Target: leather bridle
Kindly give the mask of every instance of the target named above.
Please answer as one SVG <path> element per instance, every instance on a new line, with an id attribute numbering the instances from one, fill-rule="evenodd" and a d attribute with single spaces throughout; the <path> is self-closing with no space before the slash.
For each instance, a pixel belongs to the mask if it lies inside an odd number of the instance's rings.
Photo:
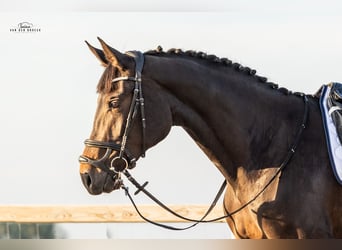
<path id="1" fill-rule="evenodd" d="M 114 142 L 106 142 L 88 139 L 83 143 L 89 147 L 95 147 L 105 149 L 107 150 L 103 157 L 97 160 L 94 160 L 82 155 L 78 158 L 80 163 L 86 163 L 96 167 L 104 171 L 114 178 L 115 177 L 119 179 L 122 172 L 123 172 L 127 169 L 131 169 L 135 167 L 136 163 L 136 158 L 133 157 L 126 147 L 127 142 L 127 138 L 138 110 L 138 106 L 140 106 L 141 119 L 142 125 L 142 157 L 145 157 L 145 133 L 146 123 L 144 107 L 144 101 L 141 83 L 142 83 L 141 74 L 144 63 L 144 57 L 142 53 L 138 51 L 132 51 L 125 53 L 133 58 L 134 58 L 136 66 L 135 73 L 135 77 L 125 76 L 116 77 L 110 82 L 115 83 L 121 81 L 133 81 L 135 84 L 133 92 L 133 96 L 131 102 L 121 143 L 120 145 Z M 105 163 L 109 158 L 113 151 L 119 152 L 118 156 L 114 157 L 110 162 L 110 167 L 108 168 Z"/>
<path id="2" fill-rule="evenodd" d="M 135 61 L 136 68 L 134 77 L 126 76 L 115 77 L 111 83 L 122 81 L 132 81 L 136 83 L 133 91 L 133 95 L 127 117 L 121 144 L 113 142 L 105 142 L 89 139 L 85 140 L 84 144 L 89 147 L 94 147 L 107 150 L 101 159 L 95 160 L 83 155 L 79 156 L 79 162 L 89 164 L 104 171 L 119 182 L 119 188 L 123 188 L 139 216 L 146 221 L 153 224 L 167 229 L 176 230 L 185 230 L 193 227 L 202 222 L 212 222 L 228 218 L 237 213 L 249 205 L 263 193 L 288 164 L 291 160 L 295 152 L 307 123 L 309 109 L 307 96 L 300 93 L 304 101 L 304 113 L 302 121 L 294 141 L 277 171 L 269 180 L 263 188 L 258 192 L 247 202 L 237 209 L 230 213 L 224 205 L 225 215 L 214 219 L 205 220 L 210 213 L 225 190 L 226 184 L 226 180 L 224 180 L 219 190 L 210 206 L 204 215 L 199 219 L 190 219 L 177 213 L 172 210 L 149 192 L 145 188 L 148 183 L 147 181 L 142 185 L 134 179 L 128 170 L 136 167 L 136 158 L 126 149 L 127 138 L 138 110 L 138 106 L 140 106 L 142 129 L 142 152 L 141 157 L 145 157 L 146 146 L 145 145 L 145 136 L 146 123 L 144 105 L 144 98 L 143 98 L 141 73 L 144 65 L 144 55 L 139 51 L 130 51 L 125 53 L 132 57 Z M 121 176 L 123 173 L 127 178 L 137 189 L 135 195 L 142 192 L 159 205 L 173 215 L 186 221 L 194 222 L 190 226 L 182 227 L 175 227 L 155 222 L 145 217 L 139 210 L 129 192 L 128 187 L 124 186 Z M 109 158 L 113 151 L 119 152 L 119 154 L 111 160 Z M 110 167 L 105 166 L 106 161 L 110 161 Z"/>

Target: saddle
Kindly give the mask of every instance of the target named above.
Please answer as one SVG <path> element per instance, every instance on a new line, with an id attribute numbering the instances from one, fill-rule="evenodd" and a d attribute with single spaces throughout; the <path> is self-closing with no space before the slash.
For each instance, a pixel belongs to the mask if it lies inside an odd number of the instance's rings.
<path id="1" fill-rule="evenodd" d="M 337 135 L 338 137 L 340 142 L 342 142 L 342 84 L 340 83 L 331 83 L 331 87 L 330 92 L 327 98 L 327 101 L 328 113 L 331 117 L 337 131 Z"/>
<path id="2" fill-rule="evenodd" d="M 322 86 L 318 93 L 320 100 L 320 106 L 326 139 L 330 161 L 334 174 L 338 182 L 342 185 L 342 120 L 342 83 L 330 83 L 330 84 Z"/>

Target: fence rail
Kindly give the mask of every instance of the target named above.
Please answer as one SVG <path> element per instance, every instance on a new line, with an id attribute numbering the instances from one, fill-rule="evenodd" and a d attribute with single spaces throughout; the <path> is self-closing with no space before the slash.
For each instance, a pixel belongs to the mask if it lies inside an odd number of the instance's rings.
<path id="1" fill-rule="evenodd" d="M 139 216 L 131 205 L 103 205 L 99 206 L 89 205 L 79 205 L 75 206 L 65 205 L 52 206 L 42 205 L 28 206 L 24 205 L 12 206 L 2 206 L 0 208 L 0 222 L 33 223 L 99 223 L 103 222 L 134 223 L 144 222 Z M 143 215 L 154 221 L 174 223 L 185 221 L 176 217 L 159 207 L 152 205 L 140 205 L 139 207 Z M 208 205 L 171 205 L 170 208 L 182 215 L 190 218 L 199 219 L 202 217 L 208 208 Z M 216 218 L 223 215 L 223 209 L 220 207 L 215 207 L 207 218 L 209 219 Z M 221 220 L 217 222 L 225 222 Z"/>

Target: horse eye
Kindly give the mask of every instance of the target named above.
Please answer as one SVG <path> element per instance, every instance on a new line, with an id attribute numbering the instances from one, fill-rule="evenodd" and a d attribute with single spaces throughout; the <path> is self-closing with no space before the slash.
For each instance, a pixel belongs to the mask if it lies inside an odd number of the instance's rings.
<path id="1" fill-rule="evenodd" d="M 118 98 L 114 98 L 116 99 L 111 99 L 108 104 L 109 108 L 113 109 L 114 108 L 118 108 L 119 106 L 119 102 Z"/>

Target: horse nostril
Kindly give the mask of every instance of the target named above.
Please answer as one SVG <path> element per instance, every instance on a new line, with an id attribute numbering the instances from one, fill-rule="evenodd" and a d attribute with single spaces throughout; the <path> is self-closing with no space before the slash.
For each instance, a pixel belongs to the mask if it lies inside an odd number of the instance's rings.
<path id="1" fill-rule="evenodd" d="M 90 175 L 87 173 L 82 173 L 81 176 L 82 181 L 84 185 L 87 189 L 91 186 L 92 182 Z"/>

